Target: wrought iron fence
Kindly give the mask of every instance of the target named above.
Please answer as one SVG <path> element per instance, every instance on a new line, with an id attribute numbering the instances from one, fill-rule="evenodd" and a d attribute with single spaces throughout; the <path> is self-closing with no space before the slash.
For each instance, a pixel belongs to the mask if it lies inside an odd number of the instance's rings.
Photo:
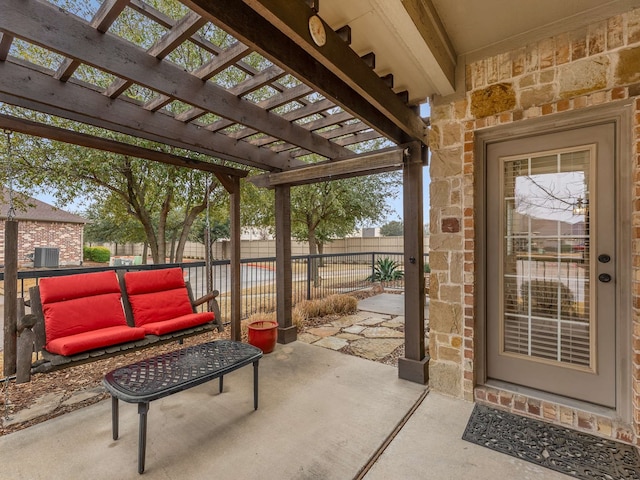
<path id="1" fill-rule="evenodd" d="M 404 272 L 403 253 L 368 252 L 358 253 L 292 256 L 292 305 L 304 300 L 322 298 L 335 293 L 346 293 L 369 288 L 376 282 L 380 282 L 388 289 L 404 289 L 403 273 L 392 274 L 388 271 Z M 267 312 L 276 310 L 276 257 L 242 259 L 240 272 L 241 317 L 245 318 L 256 312 Z M 132 265 L 122 265 L 98 267 L 84 267 L 18 271 L 18 292 L 21 297 L 28 297 L 28 288 L 37 284 L 41 278 L 62 276 L 111 270 L 122 271 L 148 270 L 172 267 L 179 267 L 183 269 L 186 280 L 190 281 L 195 298 L 206 294 L 206 274 L 204 261 L 196 261 L 170 264 Z M 230 320 L 231 296 L 230 260 L 218 260 L 212 262 L 213 289 L 220 291 L 218 299 L 223 319 L 226 324 Z M 0 271 L 0 281 L 4 282 L 4 273 Z M 428 264 L 428 254 L 425 254 L 425 264 Z"/>

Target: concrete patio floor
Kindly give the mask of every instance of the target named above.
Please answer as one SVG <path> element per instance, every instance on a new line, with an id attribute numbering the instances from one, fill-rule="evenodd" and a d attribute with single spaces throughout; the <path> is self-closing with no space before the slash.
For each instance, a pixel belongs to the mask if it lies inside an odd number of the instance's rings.
<path id="1" fill-rule="evenodd" d="M 460 440 L 473 404 L 431 393 L 424 398 L 426 387 L 398 379 L 393 367 L 298 342 L 278 346 L 274 352 L 265 356 L 260 365 L 260 408 L 255 412 L 252 407 L 252 369 L 246 367 L 227 376 L 223 394 L 217 395 L 217 381 L 150 403 L 145 479 L 349 479 L 358 477 L 388 438 L 394 437 L 364 479 L 457 479 L 470 476 L 476 479 L 512 478 L 527 479 L 560 479 L 565 477 Z M 1 479 L 120 479 L 137 478 L 137 406 L 120 402 L 120 438 L 116 442 L 111 439 L 111 402 L 107 400 L 0 438 Z M 403 420 L 418 405 L 405 425 Z"/>
<path id="2" fill-rule="evenodd" d="M 286 479 L 442 480 L 511 478 L 560 480 L 568 477 L 464 441 L 461 437 L 473 407 L 472 403 L 429 392 L 427 387 L 398 379 L 395 367 L 300 342 L 278 346 L 273 353 L 264 356 L 260 365 L 260 408 L 255 412 L 252 407 L 252 370 L 249 366 L 226 376 L 224 393 L 217 394 L 217 381 L 150 403 L 145 478 L 172 480 L 217 478 L 221 480 Z M 137 479 L 138 414 L 136 405 L 120 402 L 120 439 L 113 441 L 111 435 L 111 401 L 107 400 L 0 438 L 0 478 L 13 480 L 62 479 Z M 403 315 L 403 296 L 385 295 L 360 303 L 361 310 L 390 315 Z"/>

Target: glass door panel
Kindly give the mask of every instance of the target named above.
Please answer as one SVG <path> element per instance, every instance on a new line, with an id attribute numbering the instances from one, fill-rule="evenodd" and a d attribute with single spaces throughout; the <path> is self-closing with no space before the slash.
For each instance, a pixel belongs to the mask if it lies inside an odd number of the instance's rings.
<path id="1" fill-rule="evenodd" d="M 593 347 L 590 282 L 589 204 L 591 192 L 593 145 L 576 149 L 502 159 L 503 210 L 502 227 L 503 248 L 502 272 L 503 304 L 501 352 L 547 362 L 555 362 L 581 368 L 593 369 L 591 352 Z"/>

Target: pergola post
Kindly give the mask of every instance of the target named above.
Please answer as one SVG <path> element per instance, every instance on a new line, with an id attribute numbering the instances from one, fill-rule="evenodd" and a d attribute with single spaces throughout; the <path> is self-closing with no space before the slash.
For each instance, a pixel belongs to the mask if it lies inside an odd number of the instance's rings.
<path id="1" fill-rule="evenodd" d="M 405 303 L 405 356 L 399 359 L 398 372 L 400 378 L 426 385 L 429 377 L 428 372 L 429 356 L 425 354 L 425 328 L 424 324 L 425 294 L 424 286 L 423 205 L 423 147 L 421 143 L 415 142 L 410 145 L 405 161 L 403 172 L 404 249 Z"/>
<path id="2" fill-rule="evenodd" d="M 297 337 L 297 328 L 292 323 L 292 281 L 291 238 L 291 222 L 290 185 L 280 185 L 275 187 L 275 210 L 276 232 L 276 295 L 277 299 L 278 343 L 285 344 L 295 341 Z"/>
<path id="3" fill-rule="evenodd" d="M 18 221 L 8 220 L 5 224 L 4 255 L 4 364 L 4 376 L 9 376 L 16 373 L 17 350 L 17 291 L 18 251 Z"/>
<path id="4" fill-rule="evenodd" d="M 231 340 L 237 341 L 241 341 L 241 274 L 240 261 L 241 257 L 240 222 L 240 178 L 237 176 L 230 177 L 232 184 L 230 195 L 230 278 L 231 304 Z"/>

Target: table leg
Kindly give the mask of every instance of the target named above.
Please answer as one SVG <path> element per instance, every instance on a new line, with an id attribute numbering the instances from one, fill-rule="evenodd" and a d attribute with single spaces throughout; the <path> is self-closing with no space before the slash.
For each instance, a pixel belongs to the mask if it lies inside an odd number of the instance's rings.
<path id="1" fill-rule="evenodd" d="M 117 440 L 119 436 L 119 407 L 118 398 L 112 395 L 112 430 L 113 440 Z"/>
<path id="2" fill-rule="evenodd" d="M 223 391 L 223 380 L 224 376 L 220 376 L 219 379 L 219 393 L 222 393 Z"/>
<path id="3" fill-rule="evenodd" d="M 144 472 L 145 464 L 146 442 L 147 418 L 147 413 L 149 409 L 149 402 L 142 402 L 138 403 L 139 423 L 139 441 L 138 464 L 138 473 L 141 474 Z"/>
<path id="4" fill-rule="evenodd" d="M 258 374 L 259 360 L 257 360 L 253 362 L 254 378 L 254 410 L 257 410 L 258 406 Z"/>

